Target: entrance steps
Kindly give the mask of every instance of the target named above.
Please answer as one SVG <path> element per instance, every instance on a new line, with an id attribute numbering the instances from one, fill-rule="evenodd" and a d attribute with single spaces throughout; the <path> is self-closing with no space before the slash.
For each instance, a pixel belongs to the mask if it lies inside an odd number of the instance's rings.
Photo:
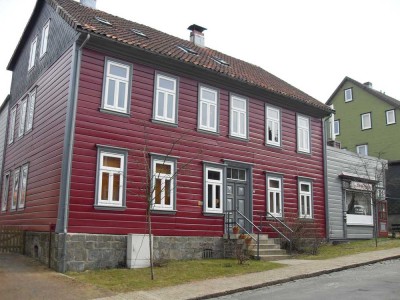
<path id="1" fill-rule="evenodd" d="M 280 239 L 268 238 L 268 235 L 260 235 L 259 252 L 259 256 L 260 260 L 269 261 L 287 259 L 292 256 L 288 255 L 286 250 L 282 249 L 281 250 Z M 257 243 L 253 239 L 247 249 L 248 252 L 251 257 L 257 259 Z M 257 239 L 257 235 L 254 235 L 254 238 Z"/>

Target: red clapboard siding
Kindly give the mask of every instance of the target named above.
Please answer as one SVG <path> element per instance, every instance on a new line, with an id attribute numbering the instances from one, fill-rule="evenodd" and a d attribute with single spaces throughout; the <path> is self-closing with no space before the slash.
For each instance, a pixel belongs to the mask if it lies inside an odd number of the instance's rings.
<path id="1" fill-rule="evenodd" d="M 33 126 L 33 130 L 20 138 L 17 138 L 17 134 L 19 118 L 19 109 L 17 109 L 16 127 L 14 143 L 7 146 L 6 151 L 4 171 L 11 171 L 11 176 L 9 188 L 7 213 L 1 215 L 0 225 L 19 225 L 28 230 L 45 231 L 49 230 L 49 224 L 55 224 L 57 219 L 60 189 L 61 167 L 65 129 L 66 113 L 72 57 L 72 48 L 60 57 L 56 63 L 46 71 L 33 86 L 37 86 Z M 11 212 L 12 176 L 14 169 L 29 162 L 26 202 L 24 209 Z"/>
<path id="2" fill-rule="evenodd" d="M 297 177 L 302 176 L 313 178 L 315 223 L 320 229 L 321 235 L 324 235 L 325 226 L 323 168 L 322 125 L 320 119 L 311 118 L 311 131 L 312 155 L 305 155 L 296 153 L 296 112 L 282 108 L 282 149 L 265 146 L 265 102 L 260 99 L 249 99 L 249 119 L 250 137 L 248 142 L 229 139 L 229 90 L 218 87 L 220 95 L 220 135 L 204 134 L 197 131 L 197 105 L 198 85 L 202 81 L 195 78 L 182 77 L 172 71 L 161 70 L 179 77 L 179 93 L 178 128 L 152 123 L 153 94 L 155 69 L 131 60 L 133 71 L 130 118 L 113 115 L 100 112 L 103 82 L 104 55 L 96 51 L 85 49 L 82 56 L 81 73 L 78 100 L 70 197 L 69 232 L 107 233 L 118 234 L 146 232 L 147 228 L 145 213 L 146 209 L 145 198 L 141 191 L 146 173 L 143 164 L 143 150 L 146 143 L 150 152 L 168 154 L 175 139 L 182 137 L 170 155 L 179 157 L 178 168 L 192 159 L 188 171 L 180 173 L 177 177 L 177 211 L 175 215 L 154 215 L 152 219 L 154 235 L 188 235 L 219 236 L 223 234 L 223 218 L 204 216 L 202 207 L 199 203 L 203 197 L 203 161 L 221 162 L 222 158 L 253 164 L 253 209 L 254 219 L 257 223 L 260 215 L 265 214 L 266 192 L 265 182 L 266 178 L 265 172 L 275 172 L 283 175 L 285 217 L 297 218 L 298 212 Z M 128 160 L 126 211 L 94 210 L 97 144 L 105 145 L 130 149 Z"/>

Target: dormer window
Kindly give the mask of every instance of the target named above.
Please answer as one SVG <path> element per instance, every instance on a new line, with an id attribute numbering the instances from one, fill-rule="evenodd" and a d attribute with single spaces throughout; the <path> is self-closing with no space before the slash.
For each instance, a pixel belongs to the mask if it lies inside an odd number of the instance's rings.
<path id="1" fill-rule="evenodd" d="M 188 47 L 180 45 L 181 46 L 176 46 L 180 49 L 187 53 L 195 55 L 199 55 L 197 54 L 199 53 L 194 50 Z"/>
<path id="2" fill-rule="evenodd" d="M 112 26 L 112 24 L 106 19 L 96 16 L 95 15 L 95 19 L 99 22 L 105 25 Z"/>
<path id="3" fill-rule="evenodd" d="M 148 38 L 146 34 L 145 34 L 141 31 L 137 29 L 133 29 L 135 28 L 131 29 L 131 31 L 137 35 L 141 36 L 142 37 Z"/>
<path id="4" fill-rule="evenodd" d="M 222 65 L 229 66 L 230 66 L 230 64 L 221 58 L 215 57 L 211 57 L 214 61 Z"/>

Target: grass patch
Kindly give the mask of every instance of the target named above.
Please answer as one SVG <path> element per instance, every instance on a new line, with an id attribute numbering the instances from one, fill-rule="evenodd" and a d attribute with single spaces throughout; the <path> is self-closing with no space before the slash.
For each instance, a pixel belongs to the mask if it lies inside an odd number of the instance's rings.
<path id="1" fill-rule="evenodd" d="M 371 240 L 353 241 L 336 245 L 328 244 L 324 245 L 320 247 L 318 255 L 300 255 L 295 258 L 303 259 L 320 260 L 332 258 L 360 253 L 374 251 L 383 250 L 393 248 L 400 247 L 400 239 L 378 238 L 378 247 L 375 247 L 375 240 L 373 239 Z"/>
<path id="2" fill-rule="evenodd" d="M 249 273 L 265 271 L 283 267 L 281 264 L 271 262 L 251 260 L 240 266 L 235 259 L 211 259 L 207 260 L 168 261 L 167 266 L 154 268 L 155 280 L 150 279 L 150 268 L 140 269 L 112 269 L 87 271 L 79 273 L 71 272 L 66 274 L 80 281 L 96 285 L 103 288 L 116 292 L 126 292 L 140 290 L 145 290 L 175 285 L 200 280 L 222 277 L 226 277 Z"/>

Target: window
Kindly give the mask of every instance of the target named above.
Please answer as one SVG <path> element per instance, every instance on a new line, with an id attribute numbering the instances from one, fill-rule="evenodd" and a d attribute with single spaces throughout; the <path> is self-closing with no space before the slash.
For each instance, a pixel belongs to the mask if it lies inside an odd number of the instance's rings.
<path id="1" fill-rule="evenodd" d="M 231 95 L 230 100 L 230 135 L 236 137 L 246 139 L 248 138 L 247 129 L 248 123 L 247 125 L 248 120 L 247 113 L 247 99 L 243 98 L 233 95 Z"/>
<path id="2" fill-rule="evenodd" d="M 204 176 L 205 180 L 204 187 L 204 213 L 223 213 L 223 169 L 220 167 L 216 167 L 204 165 Z"/>
<path id="3" fill-rule="evenodd" d="M 27 186 L 28 170 L 28 165 L 24 165 L 23 167 L 22 165 L 20 176 L 20 189 L 18 197 L 18 209 L 22 209 L 25 207 L 26 193 Z"/>
<path id="4" fill-rule="evenodd" d="M 176 191 L 175 193 L 176 171 L 176 160 L 160 156 L 152 157 L 152 186 L 151 190 L 152 192 L 152 209 L 157 210 L 167 210 L 171 211 L 175 210 L 175 199 Z"/>
<path id="5" fill-rule="evenodd" d="M 299 152 L 310 153 L 310 123 L 309 118 L 297 115 L 297 149 Z"/>
<path id="6" fill-rule="evenodd" d="M 267 106 L 266 109 L 266 128 L 267 126 L 266 133 L 266 138 L 267 144 L 273 145 L 276 146 L 280 146 L 280 142 L 281 138 L 280 135 L 281 130 L 280 125 L 281 127 L 280 116 L 280 110 L 276 108 L 274 108 Z"/>
<path id="7" fill-rule="evenodd" d="M 36 89 L 35 89 L 31 91 L 28 96 L 28 101 L 26 117 L 27 118 L 26 123 L 26 132 L 30 131 L 32 128 L 33 124 L 33 120 L 35 105 L 36 93 Z"/>
<path id="8" fill-rule="evenodd" d="M 386 112 L 386 125 L 395 124 L 396 122 L 395 114 L 395 110 L 389 110 L 387 111 Z"/>
<path id="9" fill-rule="evenodd" d="M 371 113 L 366 113 L 361 115 L 361 124 L 362 130 L 368 129 L 372 128 L 371 119 Z"/>
<path id="10" fill-rule="evenodd" d="M 134 28 L 132 28 L 131 31 L 137 35 L 141 36 L 142 37 L 148 38 L 146 34 L 139 30 Z"/>
<path id="11" fill-rule="evenodd" d="M 6 211 L 7 207 L 8 198 L 8 194 L 9 182 L 10 174 L 9 172 L 4 175 L 3 184 L 2 201 L 1 207 L 1 211 Z"/>
<path id="12" fill-rule="evenodd" d="M 245 169 L 231 168 L 227 168 L 227 179 L 234 180 L 246 181 L 246 171 Z"/>
<path id="13" fill-rule="evenodd" d="M 339 135 L 340 133 L 340 120 L 335 120 L 334 123 L 334 133 L 335 135 Z"/>
<path id="14" fill-rule="evenodd" d="M 14 106 L 11 111 L 10 114 L 10 122 L 9 127 L 8 140 L 8 144 L 9 144 L 13 143 L 14 137 L 15 126 L 16 118 L 16 106 Z"/>
<path id="15" fill-rule="evenodd" d="M 221 65 L 228 66 L 230 65 L 228 62 L 221 58 L 217 57 L 212 57 L 210 58 L 216 62 Z"/>
<path id="16" fill-rule="evenodd" d="M 200 86 L 199 93 L 199 114 L 198 125 L 199 129 L 208 131 L 213 132 L 218 132 L 218 91 L 204 86 Z"/>
<path id="17" fill-rule="evenodd" d="M 35 63 L 36 52 L 37 44 L 37 35 L 32 42 L 31 45 L 29 58 L 28 67 L 28 71 L 32 69 L 34 67 Z"/>
<path id="18" fill-rule="evenodd" d="M 112 111 L 129 114 L 130 93 L 131 89 L 132 67 L 131 65 L 125 64 L 107 59 L 106 60 L 106 65 L 104 78 L 105 86 L 104 88 L 102 108 Z"/>
<path id="19" fill-rule="evenodd" d="M 44 26 L 42 30 L 42 33 L 40 47 L 40 57 L 41 57 L 47 52 L 48 36 L 49 32 L 49 28 L 50 20 L 48 20 Z"/>
<path id="20" fill-rule="evenodd" d="M 156 76 L 155 92 L 154 119 L 159 121 L 177 124 L 177 78 L 170 77 L 162 74 L 157 73 Z"/>
<path id="21" fill-rule="evenodd" d="M 122 149 L 100 146 L 98 146 L 97 165 L 97 179 L 96 198 L 95 205 L 98 207 L 104 206 L 109 207 L 125 207 L 126 184 L 127 151 Z"/>
<path id="22" fill-rule="evenodd" d="M 368 154 L 368 145 L 364 144 L 365 145 L 358 145 L 356 148 L 357 153 L 360 155 L 362 155 L 367 156 Z"/>
<path id="23" fill-rule="evenodd" d="M 20 169 L 18 168 L 14 170 L 13 178 L 12 195 L 11 209 L 14 210 L 16 209 L 17 205 L 18 195 L 19 187 Z"/>
<path id="24" fill-rule="evenodd" d="M 112 26 L 111 22 L 110 22 L 106 19 L 96 16 L 95 15 L 95 19 L 99 22 L 105 25 Z"/>
<path id="25" fill-rule="evenodd" d="M 19 117 L 20 117 L 19 121 L 18 136 L 19 137 L 21 137 L 24 133 L 26 117 L 27 101 L 26 97 L 21 103 L 20 108 L 20 112 Z"/>
<path id="26" fill-rule="evenodd" d="M 267 211 L 271 214 L 276 217 L 282 217 L 283 213 L 282 184 L 282 177 L 274 176 L 267 176 Z"/>
<path id="27" fill-rule="evenodd" d="M 352 89 L 353 88 L 348 88 L 350 89 L 346 89 L 345 88 L 344 93 L 345 102 L 348 102 L 353 100 Z"/>
<path id="28" fill-rule="evenodd" d="M 299 217 L 302 218 L 312 218 L 312 186 L 311 182 L 302 180 L 299 180 L 298 186 L 299 198 Z"/>
<path id="29" fill-rule="evenodd" d="M 176 46 L 180 49 L 187 53 L 195 55 L 198 55 L 198 52 L 188 47 L 182 45 L 178 45 L 180 46 Z"/>
<path id="30" fill-rule="evenodd" d="M 372 206 L 372 196 L 371 192 L 365 191 L 346 190 L 346 205 L 347 221 L 346 219 L 347 224 L 358 225 L 373 225 Z M 361 183 L 362 188 L 368 188 L 367 184 Z"/>

